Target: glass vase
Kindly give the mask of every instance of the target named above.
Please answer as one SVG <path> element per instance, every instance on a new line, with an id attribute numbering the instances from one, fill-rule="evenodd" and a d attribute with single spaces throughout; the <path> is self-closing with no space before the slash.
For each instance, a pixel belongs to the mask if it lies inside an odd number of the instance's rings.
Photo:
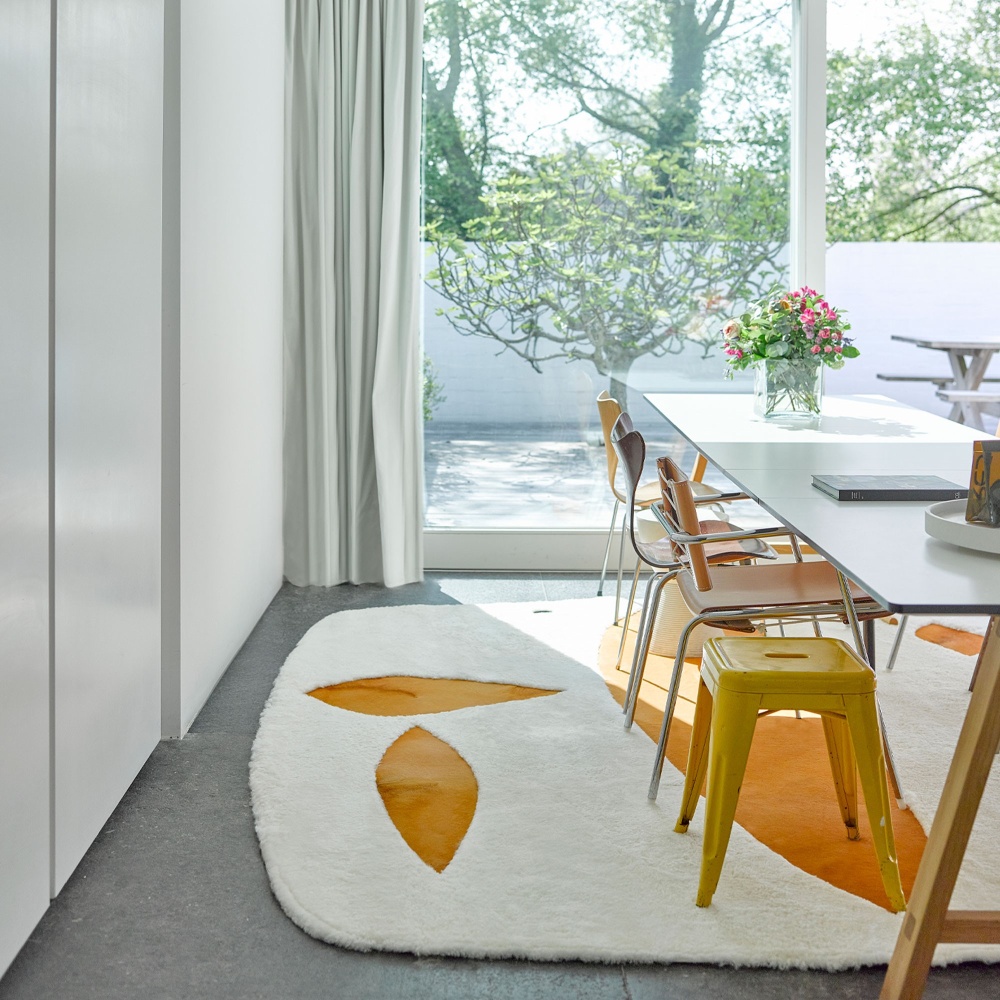
<path id="1" fill-rule="evenodd" d="M 772 359 L 756 363 L 754 373 L 754 413 L 767 421 L 772 419 L 798 426 L 819 426 L 822 403 L 824 365 L 819 360 L 805 359 Z"/>

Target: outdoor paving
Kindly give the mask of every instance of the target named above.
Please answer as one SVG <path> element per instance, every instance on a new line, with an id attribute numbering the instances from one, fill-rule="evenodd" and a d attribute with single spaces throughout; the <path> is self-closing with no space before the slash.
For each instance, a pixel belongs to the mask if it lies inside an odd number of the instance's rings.
<path id="1" fill-rule="evenodd" d="M 425 524 L 432 528 L 589 528 L 607 530 L 614 502 L 608 483 L 605 451 L 600 427 L 581 430 L 577 424 L 530 426 L 429 425 L 425 429 Z M 646 480 L 655 478 L 655 458 L 667 454 L 686 470 L 693 467 L 694 451 L 678 434 L 671 435 L 663 420 L 647 437 Z M 730 506 L 728 518 L 746 528 L 773 521 L 750 502 Z M 710 467 L 704 481 L 730 491 L 733 487 L 718 471 Z M 619 474 L 619 489 L 625 489 Z"/>

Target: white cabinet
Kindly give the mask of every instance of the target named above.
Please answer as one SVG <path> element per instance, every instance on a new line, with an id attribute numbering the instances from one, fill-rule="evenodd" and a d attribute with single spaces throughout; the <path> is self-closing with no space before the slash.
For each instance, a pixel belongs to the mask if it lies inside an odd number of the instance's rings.
<path id="1" fill-rule="evenodd" d="M 49 0 L 5 0 L 0 5 L 0 303 L 0 527 L 0 973 L 7 966 L 45 910 L 49 899 L 49 655 L 48 572 L 49 238 L 49 101 L 50 55 Z"/>
<path id="2" fill-rule="evenodd" d="M 163 129 L 163 0 L 58 0 L 56 48 L 54 267 L 55 282 L 54 377 L 54 889 L 59 892 L 157 743 L 160 731 L 161 249 Z"/>

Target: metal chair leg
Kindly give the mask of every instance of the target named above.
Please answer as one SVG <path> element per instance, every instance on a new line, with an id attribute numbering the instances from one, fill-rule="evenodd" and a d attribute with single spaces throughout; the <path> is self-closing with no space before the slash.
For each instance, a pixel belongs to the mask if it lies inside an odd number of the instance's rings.
<path id="1" fill-rule="evenodd" d="M 665 584 L 676 575 L 676 570 L 653 574 L 647 587 L 646 598 L 636 644 L 625 702 L 625 711 L 626 717 L 624 725 L 627 730 L 631 728 L 633 721 L 656 618 L 660 595 Z"/>
<path id="2" fill-rule="evenodd" d="M 622 661 L 629 623 L 631 616 L 639 578 L 642 566 L 642 562 L 637 560 L 636 567 L 634 573 L 625 615 L 622 621 L 622 632 L 615 667 L 616 670 L 620 670 Z"/>
<path id="3" fill-rule="evenodd" d="M 899 622 L 897 628 L 897 633 L 894 639 L 886 664 L 886 670 L 890 671 L 893 669 L 895 662 L 908 621 L 909 615 L 900 615 Z"/>
<path id="4" fill-rule="evenodd" d="M 623 510 L 620 533 L 620 538 L 619 555 L 616 588 L 616 596 L 614 621 L 616 625 L 619 620 L 619 605 L 622 586 L 624 551 L 624 543 L 626 531 L 626 522 L 627 512 Z"/>
<path id="5" fill-rule="evenodd" d="M 837 575 L 844 603 L 844 610 L 851 628 L 857 652 L 869 664 L 874 674 L 874 649 L 870 654 L 862 638 L 862 633 L 855 606 L 850 594 L 848 582 L 842 573 L 838 570 Z M 891 747 L 887 737 L 882 712 L 876 695 L 876 705 L 878 713 L 879 726 L 882 737 L 883 747 L 891 788 L 900 808 L 906 808 Z"/>
<path id="6" fill-rule="evenodd" d="M 650 592 L 659 574 L 654 571 L 647 583 L 640 616 L 631 666 L 626 688 L 624 703 L 622 707 L 623 713 L 627 713 L 632 693 L 635 678 L 637 659 L 642 636 L 645 628 Z"/>
<path id="7" fill-rule="evenodd" d="M 685 627 L 680 635 L 673 669 L 670 680 L 664 714 L 657 746 L 653 772 L 648 793 L 648 800 L 656 800 L 661 779 L 669 734 L 678 694 L 681 674 L 687 645 L 694 628 L 709 616 L 694 617 Z"/>
<path id="8" fill-rule="evenodd" d="M 602 569 L 597 596 L 603 596 L 603 588 L 606 576 L 611 545 L 617 518 L 618 509 L 621 503 L 616 497 L 607 540 Z"/>

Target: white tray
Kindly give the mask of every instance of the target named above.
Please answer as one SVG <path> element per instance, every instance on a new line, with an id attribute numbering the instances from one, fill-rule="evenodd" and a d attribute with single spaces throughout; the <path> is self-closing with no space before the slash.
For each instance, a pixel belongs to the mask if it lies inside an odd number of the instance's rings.
<path id="1" fill-rule="evenodd" d="M 974 523 L 970 523 L 965 520 L 967 502 L 964 498 L 939 502 L 932 505 L 925 510 L 925 531 L 931 536 L 954 545 L 989 553 L 1000 554 L 1000 528 Z"/>

